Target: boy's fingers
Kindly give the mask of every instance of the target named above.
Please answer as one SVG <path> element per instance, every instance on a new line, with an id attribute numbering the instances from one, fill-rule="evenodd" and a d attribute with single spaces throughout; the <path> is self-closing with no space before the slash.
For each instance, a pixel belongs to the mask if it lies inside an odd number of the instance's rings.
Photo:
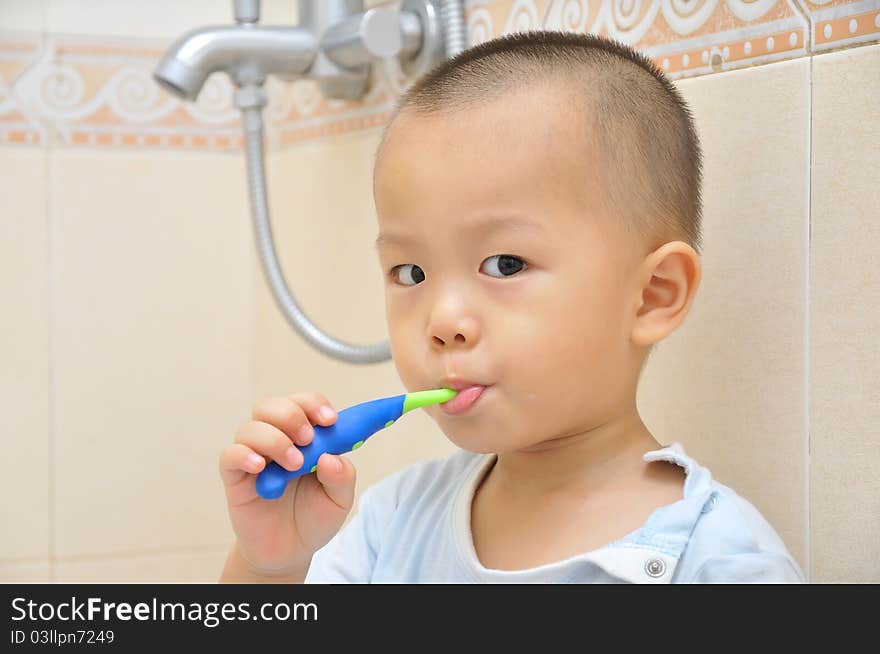
<path id="1" fill-rule="evenodd" d="M 303 464 L 303 455 L 291 442 L 288 436 L 278 428 L 265 422 L 251 421 L 242 426 L 236 434 L 236 442 L 245 445 L 256 453 L 270 457 L 287 470 L 296 470 Z"/>
<path id="2" fill-rule="evenodd" d="M 254 420 L 272 425 L 286 434 L 288 438 L 298 445 L 305 445 L 310 442 L 313 434 L 311 425 L 304 411 L 299 404 L 289 398 L 283 397 L 266 397 L 259 400 L 255 403 L 252 412 L 252 416 Z"/>
<path id="3" fill-rule="evenodd" d="M 356 476 L 356 470 L 353 464 L 345 457 L 325 453 L 319 457 L 316 472 L 317 478 L 329 498 L 342 509 L 348 511 L 353 507 Z"/>
<path id="4" fill-rule="evenodd" d="M 312 424 L 328 425 L 335 421 L 335 414 L 331 417 L 326 417 L 319 411 L 323 407 L 329 407 L 329 404 L 322 395 L 315 393 L 299 393 L 286 397 L 274 396 L 260 399 L 255 403 L 252 414 L 254 420 L 268 423 L 280 429 L 297 445 L 304 446 L 310 443 L 314 434 Z"/>
<path id="5" fill-rule="evenodd" d="M 224 485 L 230 485 L 240 482 L 246 473 L 257 474 L 265 467 L 265 459 L 244 444 L 235 443 L 223 449 L 219 458 L 219 469 Z"/>
<path id="6" fill-rule="evenodd" d="M 324 426 L 328 426 L 336 421 L 337 415 L 331 404 L 324 395 L 316 392 L 303 392 L 291 394 L 289 398 L 300 406 L 305 413 L 312 425 L 317 424 Z"/>

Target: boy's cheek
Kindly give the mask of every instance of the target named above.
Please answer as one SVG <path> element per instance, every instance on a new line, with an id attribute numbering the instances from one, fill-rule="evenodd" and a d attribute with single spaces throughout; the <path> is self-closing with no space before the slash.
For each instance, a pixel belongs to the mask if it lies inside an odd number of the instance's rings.
<path id="1" fill-rule="evenodd" d="M 425 370 L 425 361 L 424 352 L 420 358 L 418 354 L 423 346 L 416 341 L 418 337 L 397 329 L 389 329 L 389 339 L 391 350 L 391 355 L 399 378 L 408 392 L 425 390 L 425 383 L 429 384 L 437 380 L 426 380 L 424 376 L 430 372 Z"/>

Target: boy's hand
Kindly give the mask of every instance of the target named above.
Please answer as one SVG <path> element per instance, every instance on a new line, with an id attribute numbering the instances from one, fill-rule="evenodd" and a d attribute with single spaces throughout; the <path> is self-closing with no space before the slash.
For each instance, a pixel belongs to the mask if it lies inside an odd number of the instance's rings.
<path id="1" fill-rule="evenodd" d="M 326 453 L 319 458 L 316 473 L 303 475 L 291 480 L 280 498 L 273 500 L 261 499 L 256 490 L 256 475 L 264 469 L 268 457 L 291 472 L 302 466 L 303 456 L 294 445 L 305 446 L 311 442 L 314 434 L 312 424 L 332 425 L 338 416 L 325 417 L 319 412 L 322 407 L 332 408 L 325 397 L 317 393 L 296 393 L 287 397 L 266 397 L 255 403 L 251 420 L 238 429 L 234 443 L 221 452 L 219 466 L 225 488 L 229 514 L 241 554 L 256 573 L 273 576 L 308 567 L 313 554 L 330 540 L 341 527 L 353 504 L 356 472 L 352 463 L 346 458 Z"/>

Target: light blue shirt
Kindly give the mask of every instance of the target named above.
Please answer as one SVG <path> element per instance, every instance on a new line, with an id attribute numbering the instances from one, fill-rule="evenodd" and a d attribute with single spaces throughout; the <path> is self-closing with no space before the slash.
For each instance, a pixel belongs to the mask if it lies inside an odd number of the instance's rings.
<path id="1" fill-rule="evenodd" d="M 497 457 L 493 454 L 475 454 L 461 450 L 446 458 L 421 461 L 378 482 L 362 494 L 357 515 L 314 556 L 306 578 L 307 583 L 683 583 L 804 583 L 805 576 L 773 528 L 752 504 L 712 478 L 710 471 L 687 456 L 679 442 L 644 454 L 645 462 L 664 460 L 680 465 L 686 473 L 682 500 L 657 508 L 640 528 L 607 545 L 563 560 L 524 570 L 485 569 L 474 550 L 470 524 L 471 502 L 476 488 Z"/>

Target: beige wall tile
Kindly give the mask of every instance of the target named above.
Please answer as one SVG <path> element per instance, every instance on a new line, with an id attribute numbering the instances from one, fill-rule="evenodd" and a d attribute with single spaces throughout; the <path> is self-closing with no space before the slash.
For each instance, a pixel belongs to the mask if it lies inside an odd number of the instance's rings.
<path id="1" fill-rule="evenodd" d="M 51 572 L 49 558 L 41 560 L 0 560 L 0 583 L 46 583 L 51 581 Z"/>
<path id="2" fill-rule="evenodd" d="M 0 524 L 4 525 L 0 546 L 0 558 L 48 556 L 49 522 L 48 462 L 49 442 L 49 325 L 47 260 L 48 248 L 46 209 L 46 156 L 43 149 L 16 147 L 0 148 L 0 196 L 3 206 L 0 217 L 0 372 L 0 431 L 6 464 L 0 479 L 0 494 L 4 499 L 0 512 Z"/>
<path id="3" fill-rule="evenodd" d="M 811 330 L 810 357 L 811 392 L 810 403 L 810 475 L 812 578 L 818 582 L 880 582 L 880 360 L 880 274 L 877 267 L 877 246 L 880 241 L 880 193 L 877 186 L 880 167 L 880 46 L 876 45 L 816 56 L 813 61 L 811 298 L 810 313 Z"/>
<path id="4" fill-rule="evenodd" d="M 182 2 L 175 0 L 154 0 L 143 2 L 136 0 L 43 0 L 47 3 L 46 12 L 46 27 L 49 32 L 65 34 L 107 35 L 116 37 L 161 38 L 175 38 L 186 31 L 210 25 L 230 25 L 234 23 L 233 2 L 212 0 L 189 0 Z M 288 24 L 296 18 L 296 2 L 292 0 L 261 0 L 261 24 Z"/>
<path id="5" fill-rule="evenodd" d="M 215 546 L 228 541 L 230 532 L 217 465 L 218 455 L 246 411 L 252 394 L 252 234 L 247 220 L 243 162 L 238 156 L 70 149 L 53 153 L 51 169 L 52 254 L 54 298 L 52 336 L 55 369 L 53 481 L 55 507 L 54 555 L 62 557 L 169 548 Z"/>
<path id="6" fill-rule="evenodd" d="M 269 193 L 274 211 L 273 219 L 277 248 L 292 292 L 307 316 L 334 338 L 353 344 L 370 344 L 387 339 L 382 276 L 372 245 L 378 230 L 372 196 L 372 162 L 379 135 L 376 131 L 293 147 L 271 155 Z M 256 373 L 257 397 L 301 391 L 315 391 L 324 394 L 338 411 L 359 402 L 406 392 L 391 361 L 361 366 L 334 360 L 312 348 L 282 319 L 260 271 L 257 278 Z M 349 455 L 358 468 L 358 495 L 375 481 L 421 458 L 449 454 L 454 448 L 424 411 L 417 411 L 380 433 L 364 447 Z"/>
<path id="7" fill-rule="evenodd" d="M 45 17 L 47 0 L 6 0 L 0 3 L 0 30 L 7 31 L 40 32 L 44 30 Z"/>
<path id="8" fill-rule="evenodd" d="M 116 583 L 123 582 L 146 583 L 216 583 L 220 576 L 228 551 L 228 547 L 222 548 L 208 548 L 185 552 L 160 552 L 155 554 L 135 556 L 103 557 L 99 559 L 59 560 L 54 563 L 53 581 L 64 583 Z"/>
<path id="9" fill-rule="evenodd" d="M 678 441 L 722 482 L 753 503 L 773 525 L 803 567 L 807 559 L 806 524 L 805 335 L 809 102 L 809 61 L 798 60 L 682 81 L 677 84 L 693 109 L 705 154 L 703 281 L 691 313 L 681 328 L 655 349 L 644 372 L 638 401 L 644 418 L 661 443 Z"/>

